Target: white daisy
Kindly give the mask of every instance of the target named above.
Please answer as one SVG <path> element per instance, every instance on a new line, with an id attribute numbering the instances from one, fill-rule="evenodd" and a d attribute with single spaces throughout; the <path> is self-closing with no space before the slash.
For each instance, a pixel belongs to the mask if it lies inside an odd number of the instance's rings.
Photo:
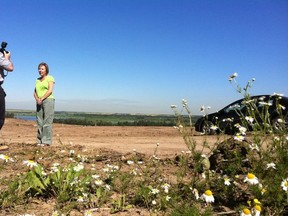
<path id="1" fill-rule="evenodd" d="M 262 210 L 260 205 L 255 205 L 253 209 L 252 210 L 254 216 L 260 216 L 261 210 Z"/>
<path id="2" fill-rule="evenodd" d="M 226 175 L 224 178 L 224 185 L 228 186 L 231 185 L 230 181 L 231 181 Z"/>
<path id="3" fill-rule="evenodd" d="M 163 188 L 165 193 L 168 193 L 169 191 L 170 185 L 168 183 L 164 183 L 161 187 Z"/>
<path id="4" fill-rule="evenodd" d="M 211 190 L 206 190 L 201 197 L 201 198 L 207 202 L 208 203 L 214 202 L 215 200 L 213 194 Z"/>
<path id="5" fill-rule="evenodd" d="M 248 182 L 248 184 L 253 185 L 255 185 L 259 183 L 259 181 L 257 177 L 253 174 L 252 173 L 248 173 L 244 180 L 244 182 Z"/>
<path id="6" fill-rule="evenodd" d="M 266 166 L 266 169 L 271 169 L 269 168 L 276 169 L 276 164 L 272 162 L 270 164 L 269 162 Z"/>
<path id="7" fill-rule="evenodd" d="M 165 198 L 165 199 L 167 202 L 170 201 L 171 197 L 167 195 Z"/>
<path id="8" fill-rule="evenodd" d="M 282 189 L 287 192 L 288 190 L 288 178 L 287 178 L 283 180 L 281 184 Z"/>
<path id="9" fill-rule="evenodd" d="M 57 210 L 53 212 L 52 215 L 53 216 L 58 216 L 58 211 Z"/>
<path id="10" fill-rule="evenodd" d="M 3 154 L 0 154 L 0 159 L 5 160 L 3 161 L 7 162 L 9 161 L 14 162 L 14 160 L 8 156 Z"/>
<path id="11" fill-rule="evenodd" d="M 100 177 L 100 175 L 95 175 L 97 174 L 90 176 L 94 179 L 99 179 Z"/>
<path id="12" fill-rule="evenodd" d="M 228 80 L 231 81 L 235 79 L 238 75 L 238 73 L 237 72 L 233 73 L 233 74 L 229 76 Z"/>
<path id="13" fill-rule="evenodd" d="M 36 216 L 32 214 L 24 214 L 22 215 L 18 215 L 21 216 Z"/>
<path id="14" fill-rule="evenodd" d="M 253 123 L 254 119 L 254 118 L 250 116 L 246 116 L 245 119 L 247 121 L 251 124 Z"/>
<path id="15" fill-rule="evenodd" d="M 247 128 L 246 128 L 242 126 L 241 126 L 237 129 L 239 129 L 239 131 L 242 135 L 246 135 Z"/>
<path id="16" fill-rule="evenodd" d="M 131 160 L 128 160 L 127 163 L 129 165 L 131 165 L 135 163 Z"/>
<path id="17" fill-rule="evenodd" d="M 78 196 L 77 202 L 82 203 L 80 202 L 84 202 L 84 200 L 83 196 Z"/>
<path id="18" fill-rule="evenodd" d="M 24 164 L 31 168 L 37 166 L 38 166 L 37 162 L 36 162 L 32 160 L 27 160 L 23 161 L 23 163 Z"/>
<path id="19" fill-rule="evenodd" d="M 212 125 L 210 128 L 211 130 L 215 131 L 219 128 L 215 125 Z"/>
<path id="20" fill-rule="evenodd" d="M 110 191 L 111 190 L 111 186 L 107 184 L 105 186 L 104 184 L 104 188 L 106 191 Z"/>
<path id="21" fill-rule="evenodd" d="M 84 216 L 92 216 L 92 211 L 91 210 L 87 210 L 86 212 L 85 210 Z"/>
<path id="22" fill-rule="evenodd" d="M 190 188 L 193 192 L 193 193 L 195 196 L 195 197 L 197 201 L 200 197 L 199 198 L 199 193 L 197 189 L 195 187 L 194 189 Z"/>
<path id="23" fill-rule="evenodd" d="M 183 107 L 187 106 L 188 103 L 186 99 L 182 99 L 182 101 Z"/>
<path id="24" fill-rule="evenodd" d="M 154 195 L 159 193 L 159 191 L 156 187 L 155 190 L 153 187 L 151 190 L 152 195 L 153 193 Z"/>
<path id="25" fill-rule="evenodd" d="M 84 170 L 84 167 L 82 163 L 77 164 L 74 168 L 73 168 L 75 172 L 78 172 L 82 170 L 83 168 Z"/>
<path id="26" fill-rule="evenodd" d="M 100 179 L 98 179 L 93 182 L 98 186 L 99 186 L 103 185 L 103 181 Z"/>
<path id="27" fill-rule="evenodd" d="M 246 139 L 245 138 L 243 135 L 239 134 L 238 133 L 235 137 L 234 135 L 234 140 L 242 142 L 242 141 Z"/>
<path id="28" fill-rule="evenodd" d="M 251 213 L 251 211 L 249 209 L 245 208 L 241 211 L 240 216 L 252 216 Z"/>
<path id="29" fill-rule="evenodd" d="M 258 145 L 254 143 L 250 144 L 249 145 L 249 146 L 251 150 L 255 150 L 259 152 L 259 150 L 260 150 Z"/>

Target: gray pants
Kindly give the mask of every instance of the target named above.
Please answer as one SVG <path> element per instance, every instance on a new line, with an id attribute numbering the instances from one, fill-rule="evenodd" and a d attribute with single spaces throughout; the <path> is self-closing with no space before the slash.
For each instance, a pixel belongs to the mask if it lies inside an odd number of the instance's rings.
<path id="1" fill-rule="evenodd" d="M 37 142 L 40 144 L 47 144 L 51 145 L 52 143 L 53 134 L 52 127 L 54 116 L 54 111 L 55 99 L 50 99 L 48 98 L 44 100 L 41 105 L 37 105 L 36 113 L 38 129 L 37 138 Z"/>

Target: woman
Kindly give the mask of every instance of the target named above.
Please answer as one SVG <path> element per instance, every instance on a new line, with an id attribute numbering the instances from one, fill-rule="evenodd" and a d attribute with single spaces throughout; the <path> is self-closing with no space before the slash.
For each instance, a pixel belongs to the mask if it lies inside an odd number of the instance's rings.
<path id="1" fill-rule="evenodd" d="M 52 143 L 52 139 L 53 135 L 52 131 L 52 127 L 54 115 L 54 108 L 55 100 L 53 94 L 53 90 L 55 82 L 54 78 L 49 74 L 49 66 L 43 62 L 38 65 L 38 70 L 40 77 L 36 81 L 35 89 L 34 93 L 34 97 L 36 101 L 36 113 L 38 129 L 37 138 L 38 145 L 43 146 L 50 146 Z"/>

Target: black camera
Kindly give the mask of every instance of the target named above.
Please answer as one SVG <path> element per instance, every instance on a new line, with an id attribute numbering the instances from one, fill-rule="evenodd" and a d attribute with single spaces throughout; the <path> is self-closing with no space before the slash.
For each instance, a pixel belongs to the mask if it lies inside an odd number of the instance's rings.
<path id="1" fill-rule="evenodd" d="M 8 43 L 3 41 L 1 44 L 1 48 L 0 51 L 4 56 L 4 52 L 6 53 L 10 53 L 7 51 L 6 50 L 7 44 Z"/>

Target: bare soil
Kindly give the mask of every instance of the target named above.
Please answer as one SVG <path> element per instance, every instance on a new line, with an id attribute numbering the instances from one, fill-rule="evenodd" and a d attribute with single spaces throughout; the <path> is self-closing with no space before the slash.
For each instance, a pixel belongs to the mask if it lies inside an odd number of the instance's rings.
<path id="1" fill-rule="evenodd" d="M 140 127 L 118 126 L 81 126 L 61 124 L 53 124 L 53 132 L 54 134 L 52 146 L 42 148 L 36 145 L 36 141 L 37 127 L 36 122 L 24 120 L 7 118 L 0 135 L 0 143 L 5 144 L 9 146 L 9 150 L 1 153 L 9 155 L 17 160 L 13 163 L 8 163 L 5 166 L 5 172 L 0 171 L 0 179 L 8 179 L 23 171 L 23 167 L 22 160 L 34 159 L 36 151 L 45 158 L 45 153 L 53 156 L 51 160 L 43 160 L 42 163 L 51 163 L 45 165 L 50 165 L 56 162 L 60 162 L 62 164 L 69 163 L 69 151 L 64 151 L 64 149 L 68 150 L 72 148 L 83 154 L 96 155 L 103 155 L 111 161 L 129 157 L 129 154 L 136 152 L 143 156 L 148 157 L 155 154 L 159 157 L 164 158 L 172 158 L 180 154 L 188 149 L 183 139 L 176 129 L 172 127 Z M 4 215 L 8 216 L 17 215 L 23 215 L 28 213 L 34 215 L 51 215 L 55 206 L 55 200 L 44 201 L 36 200 L 30 203 L 29 206 L 17 206 L 12 209 L 0 209 L 0 216 Z M 199 148 L 203 147 L 203 141 L 212 146 L 220 140 L 215 136 L 202 136 L 196 133 L 193 138 Z M 147 209 L 140 209 L 132 208 L 125 212 L 121 212 L 113 215 L 152 215 Z M 110 215 L 109 209 L 93 209 L 93 215 Z M 76 216 L 83 215 L 83 212 L 75 211 L 69 215 Z M 173 167 L 166 166 L 165 174 L 173 171 Z M 5 185 L 0 185 L 0 190 L 6 187 Z"/>
<path id="2" fill-rule="evenodd" d="M 55 123 L 53 126 L 53 146 L 64 144 L 65 145 L 81 145 L 88 149 L 103 148 L 110 149 L 122 153 L 127 153 L 135 150 L 140 153 L 151 155 L 155 153 L 156 147 L 158 144 L 157 155 L 166 156 L 171 156 L 188 150 L 188 149 L 183 139 L 176 129 L 172 127 L 152 127 L 148 126 L 142 127 L 118 126 L 84 126 L 60 124 Z M 1 130 L 2 135 L 0 142 L 7 144 L 15 144 L 19 143 L 24 144 L 36 144 L 37 122 L 10 118 L 6 120 L 4 127 Z M 217 136 L 206 136 L 204 137 L 196 133 L 193 139 L 201 148 L 204 141 L 212 145 L 217 141 Z"/>

